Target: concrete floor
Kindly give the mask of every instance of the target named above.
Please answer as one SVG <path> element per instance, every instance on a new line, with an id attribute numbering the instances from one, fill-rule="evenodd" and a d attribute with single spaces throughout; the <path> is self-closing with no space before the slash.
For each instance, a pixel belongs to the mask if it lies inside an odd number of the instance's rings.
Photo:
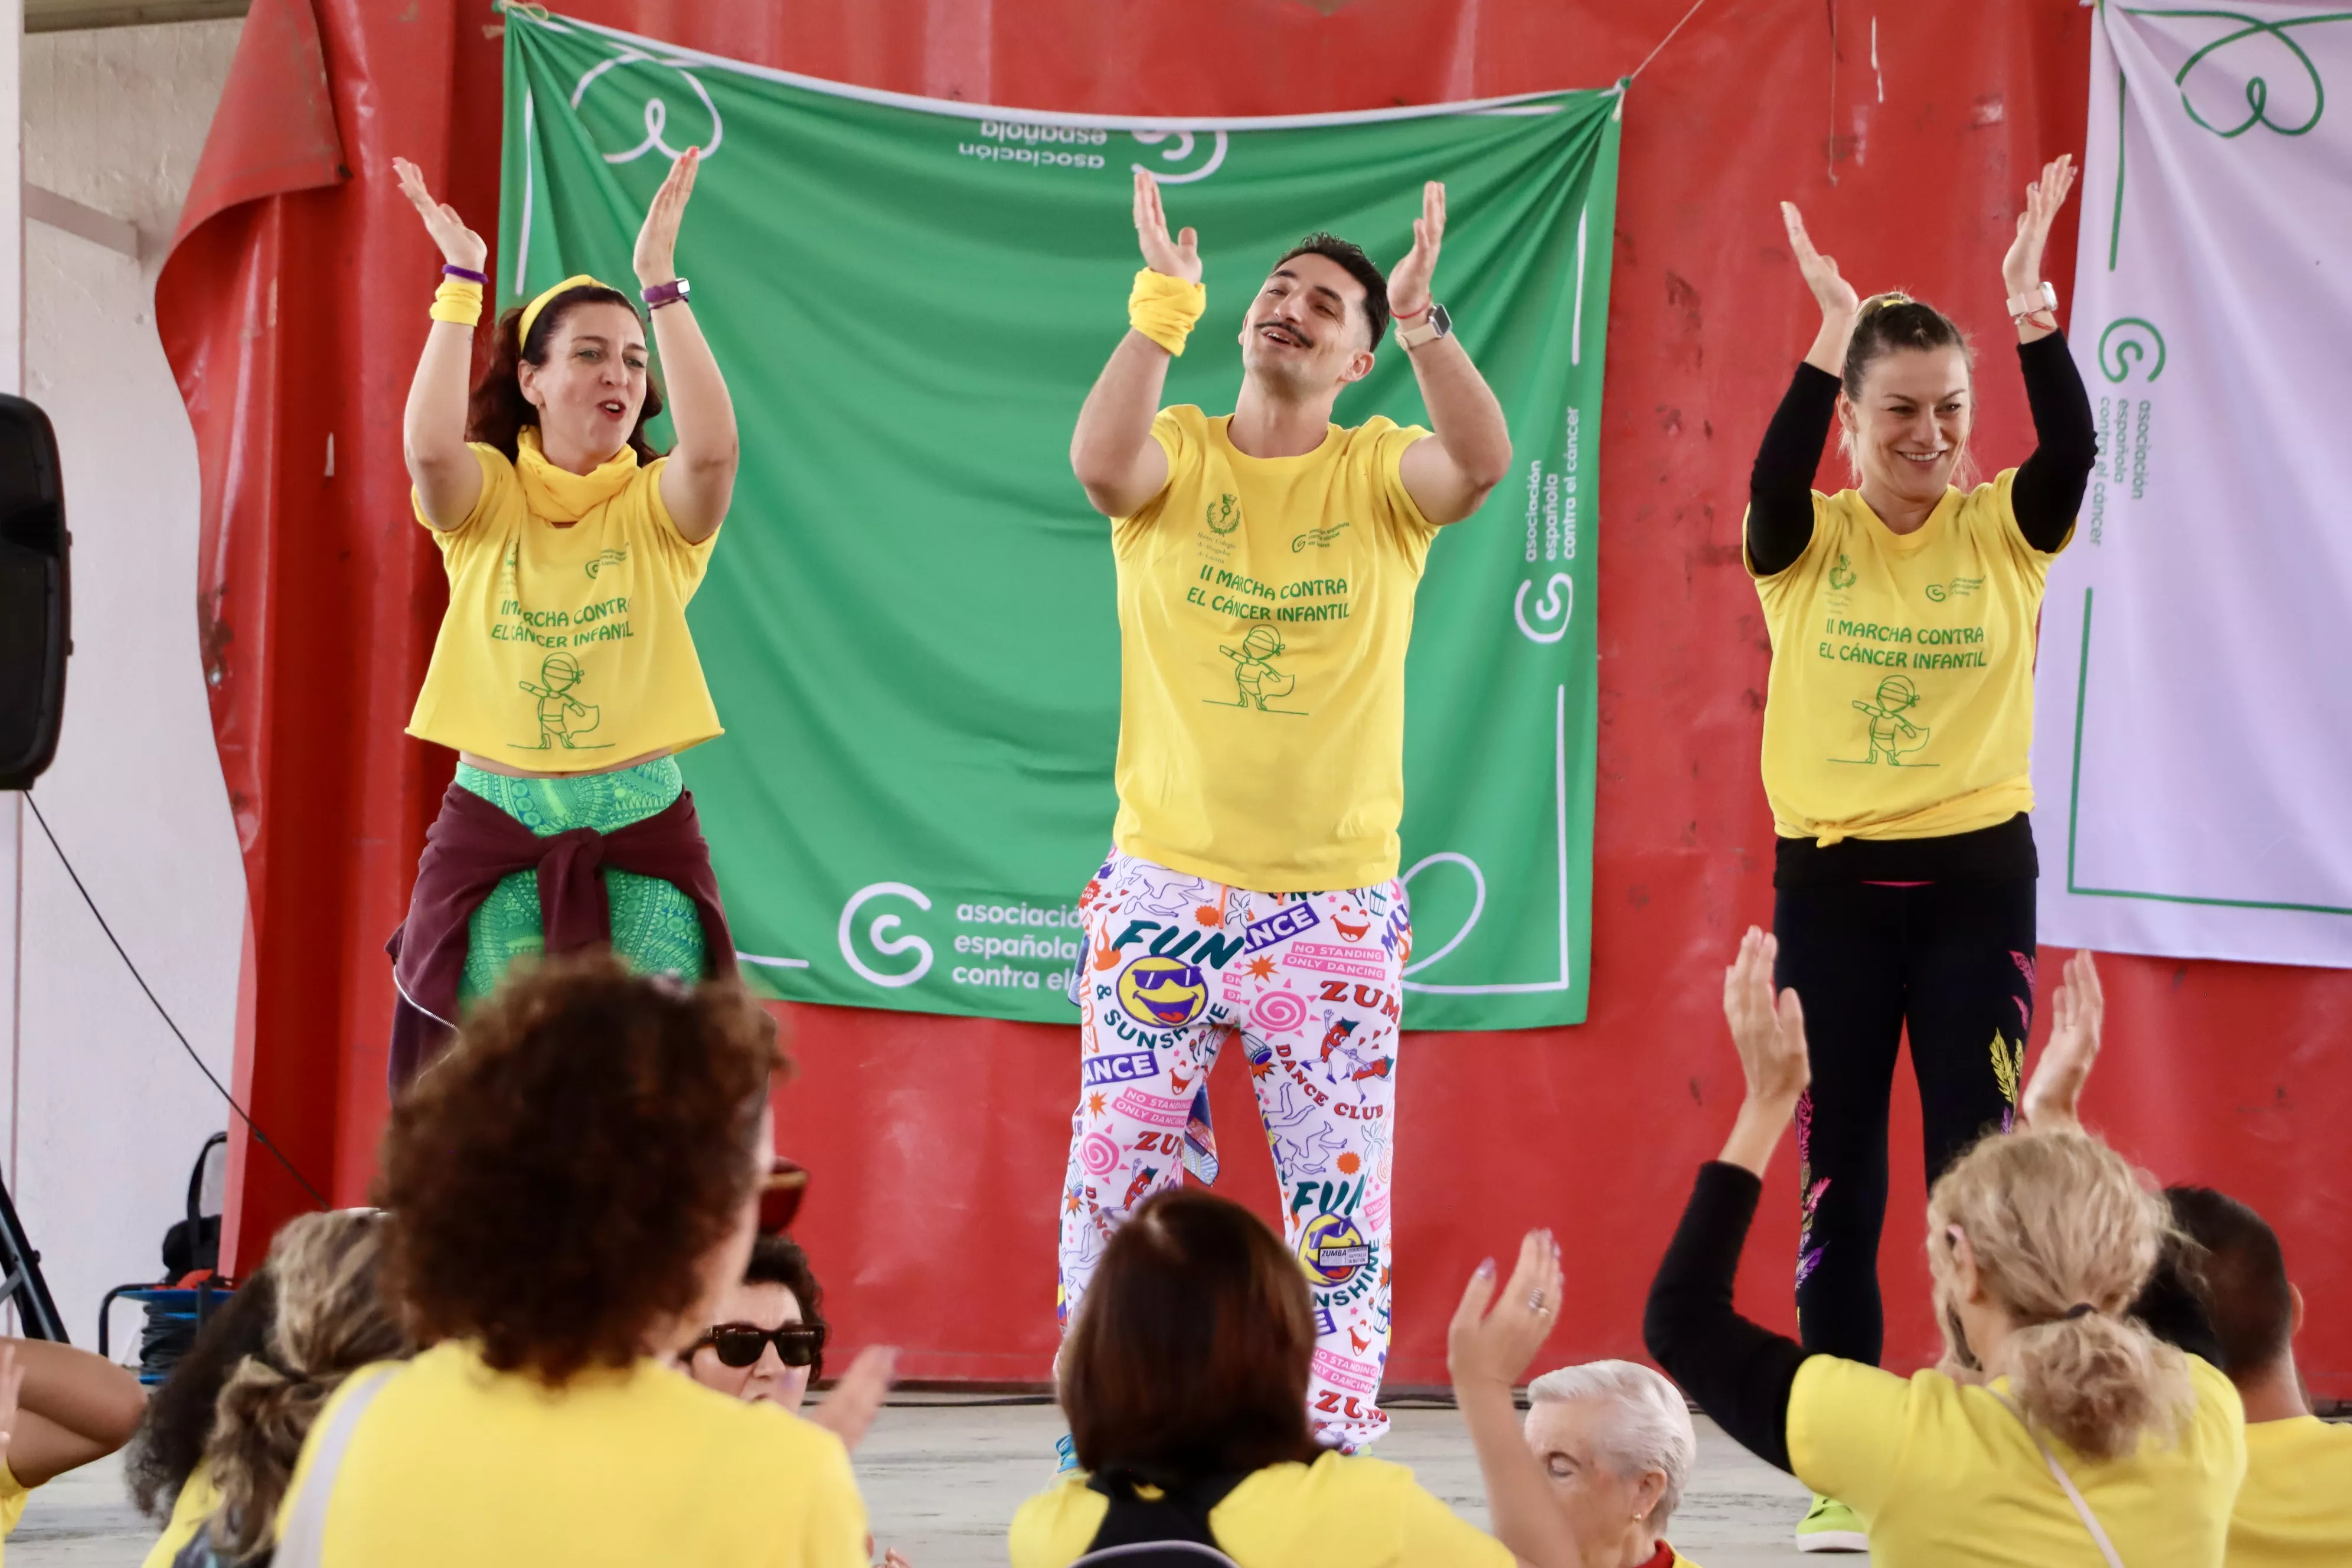
<path id="1" fill-rule="evenodd" d="M 1063 1426 L 1051 1406 L 992 1405 L 925 1394 L 885 1411 L 855 1459 L 879 1546 L 898 1548 L 916 1568 L 1003 1568 L 1003 1532 L 1017 1504 L 1049 1480 L 1053 1441 Z M 1748 1456 L 1702 1417 L 1699 1465 L 1671 1535 L 1677 1549 L 1705 1568 L 1755 1568 L 1794 1562 L 1791 1531 L 1807 1499 L 1801 1484 Z M 38 1490 L 5 1546 L 7 1568 L 136 1568 L 156 1531 L 125 1499 L 119 1466 L 112 1460 L 68 1476 Z M 1423 1485 L 1482 1526 L 1486 1518 L 1475 1465 L 1456 1415 L 1449 1409 L 1393 1410 L 1393 1431 L 1373 1451 L 1412 1468 Z"/>

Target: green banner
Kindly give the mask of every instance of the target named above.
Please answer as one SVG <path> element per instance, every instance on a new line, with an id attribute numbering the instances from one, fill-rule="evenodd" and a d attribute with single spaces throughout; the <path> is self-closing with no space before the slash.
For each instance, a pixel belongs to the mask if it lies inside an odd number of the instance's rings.
<path id="1" fill-rule="evenodd" d="M 1475 517 L 1444 531 L 1431 551 L 1408 667 L 1403 859 L 1416 929 L 1404 1017 L 1415 1028 L 1507 1028 L 1581 1022 L 1587 1004 L 1595 721 L 1596 466 L 1621 100 L 1616 89 L 1345 115 L 1171 123 L 993 110 L 839 87 L 509 7 L 499 298 L 509 305 L 578 270 L 626 285 L 640 216 L 677 150 L 706 149 L 678 255 L 740 415 L 743 458 L 733 509 L 689 618 L 727 735 L 684 756 L 747 973 L 780 996 L 814 1002 L 1074 1023 L 1063 984 L 1083 957 L 1075 900 L 1109 843 L 1119 660 L 1110 532 L 1072 478 L 1066 453 L 1079 405 L 1121 332 L 1138 254 L 1130 219 L 1131 168 L 1158 173 L 1171 224 L 1200 230 L 1210 311 L 1167 379 L 1167 402 L 1229 412 L 1238 391 L 1241 315 L 1275 258 L 1307 229 L 1332 229 L 1391 264 L 1407 250 L 1424 179 L 1447 182 L 1449 221 L 1434 289 L 1509 416 L 1518 468 Z M 1428 423 L 1405 355 L 1390 342 L 1335 417 Z"/>

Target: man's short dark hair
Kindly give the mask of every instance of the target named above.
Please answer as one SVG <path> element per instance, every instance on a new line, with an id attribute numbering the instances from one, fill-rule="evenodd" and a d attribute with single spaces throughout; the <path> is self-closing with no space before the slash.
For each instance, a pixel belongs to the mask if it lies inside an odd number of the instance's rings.
<path id="1" fill-rule="evenodd" d="M 2294 1305 L 2281 1247 L 2273 1229 L 2247 1205 L 2213 1189 L 2181 1184 L 2165 1189 L 2175 1224 L 2197 1247 L 2188 1264 L 2207 1309 L 2222 1357 L 2221 1370 L 2234 1379 L 2257 1373 L 2285 1352 L 2292 1335 Z"/>
<path id="2" fill-rule="evenodd" d="M 1298 256 L 1316 253 L 1341 267 L 1364 288 L 1363 310 L 1369 331 L 1368 349 L 1376 351 L 1390 323 L 1391 314 L 1385 276 L 1360 246 L 1328 232 L 1318 231 L 1306 237 L 1277 260 L 1273 269 L 1277 271 Z"/>

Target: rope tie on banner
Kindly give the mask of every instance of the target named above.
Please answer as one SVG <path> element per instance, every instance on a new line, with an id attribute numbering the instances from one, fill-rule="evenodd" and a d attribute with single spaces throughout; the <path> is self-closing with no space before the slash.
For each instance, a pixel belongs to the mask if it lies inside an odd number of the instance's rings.
<path id="1" fill-rule="evenodd" d="M 1688 22 L 1706 4 L 1707 0 L 1695 0 L 1695 2 L 1676 23 L 1643 60 L 1624 79 L 1629 83 L 1642 73 L 1673 40 Z"/>

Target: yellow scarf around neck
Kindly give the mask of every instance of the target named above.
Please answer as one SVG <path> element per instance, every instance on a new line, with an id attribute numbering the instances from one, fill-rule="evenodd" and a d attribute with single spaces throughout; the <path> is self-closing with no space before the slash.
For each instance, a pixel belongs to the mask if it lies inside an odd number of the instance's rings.
<path id="1" fill-rule="evenodd" d="M 639 467 L 635 450 L 627 445 L 587 475 L 576 474 L 553 464 L 544 456 L 539 429 L 525 426 L 519 434 L 515 468 L 529 511 L 543 520 L 559 522 L 575 521 L 621 491 L 635 478 Z"/>

